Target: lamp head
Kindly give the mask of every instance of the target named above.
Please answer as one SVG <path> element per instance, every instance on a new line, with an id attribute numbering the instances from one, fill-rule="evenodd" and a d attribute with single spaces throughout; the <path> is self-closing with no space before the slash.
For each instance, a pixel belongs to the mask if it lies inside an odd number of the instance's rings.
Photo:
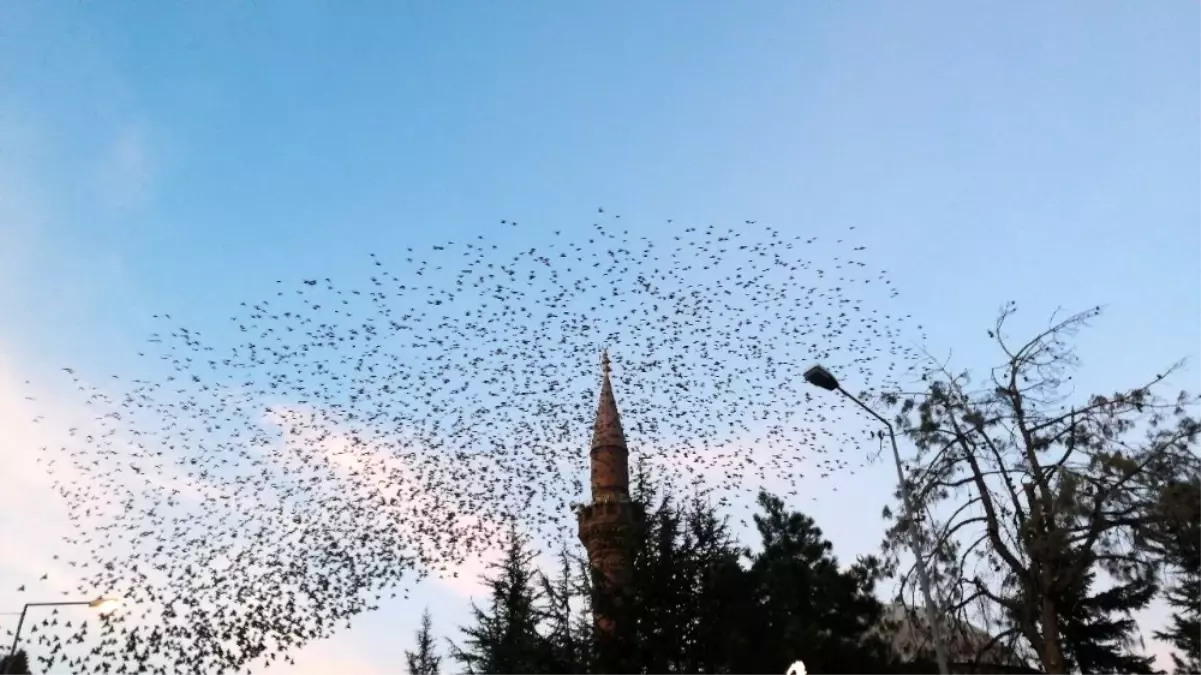
<path id="1" fill-rule="evenodd" d="M 815 365 L 806 371 L 803 376 L 808 383 L 828 391 L 835 391 L 840 387 L 835 377 L 820 365 Z"/>
<path id="2" fill-rule="evenodd" d="M 88 603 L 90 608 L 97 609 L 102 613 L 108 613 L 120 608 L 122 602 L 121 598 L 115 597 L 110 597 L 102 596 Z"/>

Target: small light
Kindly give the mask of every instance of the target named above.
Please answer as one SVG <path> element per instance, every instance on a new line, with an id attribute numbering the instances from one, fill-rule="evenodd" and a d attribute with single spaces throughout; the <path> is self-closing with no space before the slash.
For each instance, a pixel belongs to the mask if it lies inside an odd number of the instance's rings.
<path id="1" fill-rule="evenodd" d="M 115 597 L 104 597 L 102 596 L 88 603 L 90 608 L 97 609 L 102 613 L 108 613 L 119 609 L 122 603 L 122 599 Z"/>

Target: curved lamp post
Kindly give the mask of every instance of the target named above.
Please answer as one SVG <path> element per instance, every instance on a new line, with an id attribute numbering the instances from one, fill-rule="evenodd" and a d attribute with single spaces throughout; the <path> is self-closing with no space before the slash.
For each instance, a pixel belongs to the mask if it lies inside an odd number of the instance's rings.
<path id="1" fill-rule="evenodd" d="M 120 598 L 102 596 L 93 600 L 87 601 L 54 602 L 26 603 L 23 608 L 11 648 L 5 666 L 6 673 L 11 669 L 17 649 L 22 628 L 26 613 L 30 607 L 57 606 L 73 606 L 86 605 L 103 613 L 112 611 L 119 607 L 121 602 Z"/>
<path id="2" fill-rule="evenodd" d="M 884 424 L 887 429 L 891 443 L 898 480 L 900 487 L 912 552 L 916 560 L 916 569 L 926 608 L 927 619 L 930 624 L 939 670 L 942 675 L 948 675 L 948 657 L 942 631 L 941 620 L 932 599 L 929 578 L 916 526 L 915 513 L 911 492 L 904 479 L 902 465 L 892 423 L 841 387 L 836 378 L 820 365 L 815 365 L 805 372 L 803 376 L 808 383 L 828 391 L 837 391 Z"/>

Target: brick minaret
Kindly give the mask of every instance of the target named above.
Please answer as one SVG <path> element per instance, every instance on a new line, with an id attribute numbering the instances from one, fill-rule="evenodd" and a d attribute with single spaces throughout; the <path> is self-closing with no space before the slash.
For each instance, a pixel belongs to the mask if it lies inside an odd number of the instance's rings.
<path id="1" fill-rule="evenodd" d="M 578 510 L 579 536 L 587 551 L 593 572 L 595 593 L 602 593 L 619 609 L 631 578 L 634 536 L 644 520 L 641 506 L 630 501 L 629 486 L 628 451 L 610 379 L 610 364 L 606 350 L 602 357 L 602 383 L 590 453 L 592 502 Z M 598 604 L 594 598 L 594 623 L 598 632 L 613 637 L 616 633 L 615 619 L 602 608 L 598 611 Z"/>

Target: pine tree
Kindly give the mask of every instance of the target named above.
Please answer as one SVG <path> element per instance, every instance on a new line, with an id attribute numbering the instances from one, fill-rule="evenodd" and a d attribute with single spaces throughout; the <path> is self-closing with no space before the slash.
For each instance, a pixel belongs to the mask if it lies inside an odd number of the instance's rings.
<path id="1" fill-rule="evenodd" d="M 572 625 L 584 649 L 583 662 L 578 672 L 585 673 L 598 672 L 600 662 L 593 618 L 592 568 L 581 546 L 581 554 L 571 556 L 574 570 L 579 608 L 575 615 Z"/>
<path id="2" fill-rule="evenodd" d="M 1163 553 L 1165 560 L 1177 578 L 1165 594 L 1169 605 L 1175 610 L 1168 630 L 1155 632 L 1155 636 L 1172 644 L 1178 652 L 1172 655 L 1175 671 L 1179 673 L 1201 673 L 1201 480 L 1194 478 L 1188 481 L 1177 481 L 1166 488 L 1160 498 L 1156 515 L 1156 524 L 1152 537 Z"/>
<path id="3" fill-rule="evenodd" d="M 1131 614 L 1145 608 L 1159 589 L 1150 579 L 1135 579 L 1117 584 L 1102 592 L 1091 594 L 1096 574 L 1091 568 L 1086 574 L 1072 584 L 1058 604 L 1065 609 L 1060 619 L 1064 653 L 1070 667 L 1075 671 L 1087 673 L 1154 673 L 1152 657 L 1133 653 L 1131 649 L 1137 641 L 1138 627 Z"/>
<path id="4" fill-rule="evenodd" d="M 475 625 L 461 628 L 466 637 L 464 647 L 451 643 L 451 655 L 471 672 L 483 674 L 504 673 L 529 673 L 544 672 L 547 651 L 544 638 L 538 632 L 539 614 L 537 605 L 541 596 L 536 579 L 537 572 L 532 564 L 536 554 L 529 550 L 526 539 L 513 526 L 510 531 L 505 557 L 500 562 L 489 566 L 496 572 L 495 576 L 485 576 L 484 581 L 490 591 L 490 603 L 485 611 L 472 602 L 472 613 Z"/>
<path id="5" fill-rule="evenodd" d="M 644 530 L 636 540 L 631 600 L 614 618 L 630 629 L 633 637 L 618 654 L 598 642 L 591 616 L 593 600 L 591 571 L 583 551 L 561 550 L 553 576 L 535 572 L 525 541 L 513 534 L 504 560 L 492 567 L 497 573 L 486 579 L 492 600 L 484 610 L 473 604 L 474 626 L 462 629 L 467 638 L 463 650 L 452 644 L 452 656 L 473 673 L 522 672 L 686 672 L 731 673 L 780 672 L 800 658 L 813 672 L 932 672 L 933 662 L 899 662 L 880 634 L 882 608 L 872 592 L 883 571 L 874 558 L 864 558 L 842 569 L 816 524 L 803 514 L 786 511 L 781 500 L 763 492 L 758 500 L 763 513 L 755 517 L 763 549 L 754 555 L 734 542 L 717 510 L 695 499 L 681 506 L 669 491 L 663 494 L 642 470 L 635 484 L 635 497 L 657 500 L 657 507 L 647 510 Z M 1095 621 L 1081 626 L 1098 631 L 1105 627 Z M 1093 599 L 1097 607 L 1106 605 L 1104 597 Z"/>
<path id="6" fill-rule="evenodd" d="M 657 508 L 647 513 L 643 535 L 635 552 L 630 606 L 631 615 L 623 617 L 626 624 L 634 623 L 633 659 L 649 672 L 679 672 L 683 647 L 683 622 L 687 592 L 683 568 L 685 563 L 680 537 L 680 514 L 669 494 L 662 498 Z"/>
<path id="7" fill-rule="evenodd" d="M 681 570 L 686 586 L 684 621 L 685 635 L 682 668 L 685 672 L 728 672 L 737 654 L 745 649 L 746 635 L 742 629 L 749 614 L 756 609 L 749 573 L 739 565 L 741 550 L 731 538 L 726 520 L 718 516 L 715 509 L 699 500 L 694 500 L 683 513 L 683 565 Z"/>
<path id="8" fill-rule="evenodd" d="M 738 563 L 741 550 L 731 539 L 725 522 L 711 506 L 696 500 L 681 506 L 669 491 L 660 495 L 661 487 L 642 462 L 635 471 L 631 498 L 642 506 L 646 515 L 635 542 L 630 601 L 623 610 L 617 625 L 631 629 L 622 638 L 626 648 L 615 669 L 638 672 L 728 672 L 740 636 L 738 612 L 734 608 L 737 603 L 749 605 L 745 572 Z"/>
<path id="9" fill-rule="evenodd" d="M 1155 634 L 1158 638 L 1168 640 L 1176 647 L 1177 653 L 1172 658 L 1176 668 L 1176 675 L 1201 675 L 1201 557 L 1196 557 L 1187 562 L 1188 568 L 1183 571 L 1181 583 L 1166 593 L 1167 600 L 1177 612 L 1172 617 L 1171 626 L 1166 631 Z"/>
<path id="10" fill-rule="evenodd" d="M 11 657 L 6 655 L 0 659 L 0 673 L 10 673 L 24 675 L 28 675 L 31 673 L 28 660 L 28 656 L 24 650 L 19 650 Z"/>
<path id="11" fill-rule="evenodd" d="M 757 500 L 764 513 L 753 518 L 762 539 L 763 550 L 752 557 L 751 575 L 758 611 L 748 618 L 749 644 L 737 665 L 738 672 L 781 672 L 799 658 L 812 672 L 885 672 L 891 667 L 891 654 L 883 643 L 873 637 L 871 632 L 880 619 L 882 607 L 873 594 L 875 584 L 882 574 L 875 558 L 860 559 L 846 571 L 841 571 L 830 545 L 812 519 L 800 513 L 787 513 L 781 499 L 762 491 Z"/>
<path id="12" fill-rule="evenodd" d="M 545 662 L 549 672 L 573 673 L 586 672 L 590 664 L 589 651 L 589 642 L 591 635 L 582 633 L 579 614 L 576 609 L 584 591 L 577 570 L 581 561 L 574 558 L 565 547 L 558 555 L 559 571 L 553 579 L 543 574 L 538 574 L 545 607 L 540 613 L 541 623 L 547 651 Z"/>
<path id="13" fill-rule="evenodd" d="M 767 512 L 761 520 L 765 551 L 752 558 L 749 571 L 740 562 L 747 554 L 730 537 L 725 520 L 710 506 L 696 499 L 682 507 L 667 493 L 647 515 L 645 537 L 635 559 L 633 621 L 636 627 L 634 664 L 644 672 L 782 672 L 804 650 L 804 659 L 814 670 L 876 672 L 892 663 L 890 652 L 879 640 L 867 635 L 882 611 L 872 592 L 881 571 L 871 558 L 842 572 L 812 521 L 800 514 L 785 514 L 781 501 L 764 494 L 759 502 Z"/>
<path id="14" fill-rule="evenodd" d="M 432 633 L 432 621 L 428 608 L 422 613 L 421 624 L 416 635 L 416 651 L 412 652 L 405 650 L 405 656 L 409 675 L 438 675 L 441 658 L 435 651 Z"/>

